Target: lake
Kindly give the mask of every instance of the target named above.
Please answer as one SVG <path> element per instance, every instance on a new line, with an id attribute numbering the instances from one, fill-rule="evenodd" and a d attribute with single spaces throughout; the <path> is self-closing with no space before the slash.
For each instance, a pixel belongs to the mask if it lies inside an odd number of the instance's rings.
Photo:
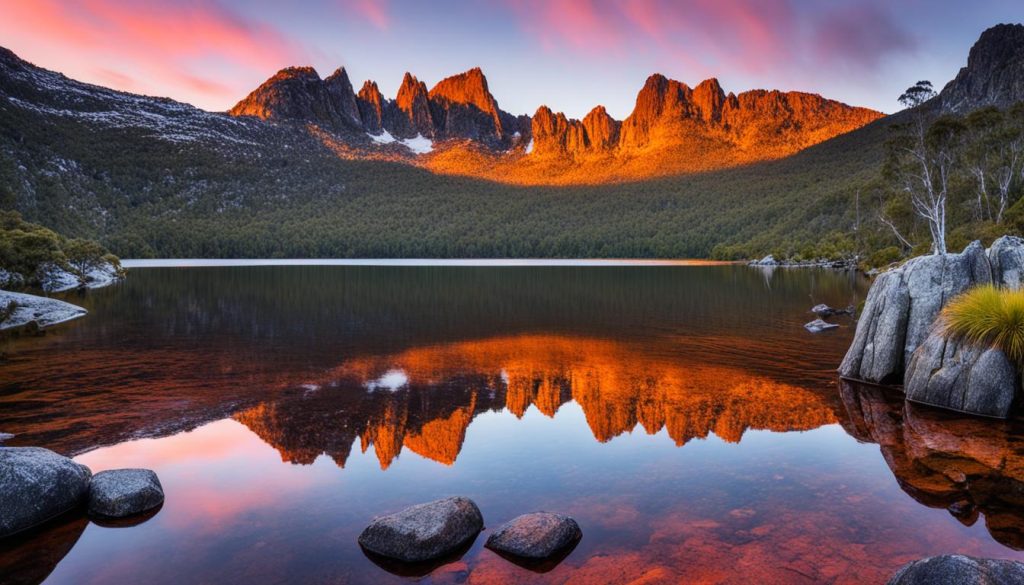
<path id="1" fill-rule="evenodd" d="M 850 273 L 811 269 L 776 270 L 702 263 L 466 263 L 167 263 L 136 268 L 118 285 L 65 298 L 89 309 L 90 315 L 39 336 L 7 340 L 0 363 L 0 431 L 17 434 L 8 445 L 39 445 L 70 455 L 94 470 L 146 466 L 158 472 L 167 497 L 161 509 L 140 522 L 100 525 L 75 514 L 0 546 L 0 582 L 9 583 L 450 583 L 880 583 L 908 560 L 946 552 L 1024 560 L 1024 425 L 952 416 L 905 404 L 892 390 L 839 383 L 834 372 L 853 334 L 854 321 L 838 316 L 839 329 L 815 335 L 804 330 L 812 304 L 856 305 L 866 296 L 866 282 Z M 481 507 L 487 528 L 461 557 L 428 571 L 378 565 L 361 552 L 356 537 L 374 516 L 450 495 L 470 496 Z M 520 567 L 482 547 L 489 532 L 514 516 L 539 509 L 573 515 L 585 534 L 573 552 L 547 572 Z"/>

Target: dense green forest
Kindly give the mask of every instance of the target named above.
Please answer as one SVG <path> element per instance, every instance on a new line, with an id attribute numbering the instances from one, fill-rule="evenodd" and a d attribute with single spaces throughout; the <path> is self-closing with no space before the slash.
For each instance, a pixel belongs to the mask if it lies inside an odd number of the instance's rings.
<path id="1" fill-rule="evenodd" d="M 0 206 L 69 236 L 95 239 L 121 257 L 709 257 L 729 259 L 758 257 L 767 253 L 797 259 L 863 256 L 878 264 L 914 252 L 877 218 L 883 210 L 904 223 L 909 234 L 920 228 L 893 203 L 894 183 L 886 178 L 887 146 L 907 114 L 894 115 L 781 160 L 681 177 L 615 185 L 576 187 L 520 187 L 458 177 L 441 176 L 401 163 L 341 159 L 299 129 L 267 128 L 280 136 L 250 146 L 208 141 L 176 142 L 160 139 L 144 129 L 105 127 L 67 117 L 55 122 L 28 109 L 0 108 Z M 995 230 L 990 220 L 951 221 L 950 247 L 977 235 L 988 237 L 999 231 L 1019 231 L 1024 211 L 1012 203 Z M 1019 200 L 1019 181 L 1014 187 L 1012 202 Z"/>
<path id="2" fill-rule="evenodd" d="M 66 234 L 97 239 L 120 256 L 329 257 L 745 257 L 772 251 L 793 255 L 819 242 L 825 234 L 848 232 L 853 220 L 850 203 L 856 185 L 870 180 L 883 158 L 884 121 L 780 161 L 678 178 L 596 187 L 518 187 L 456 177 L 440 176 L 400 163 L 340 160 L 327 149 L 296 139 L 292 148 L 244 147 L 233 150 L 205 142 L 175 143 L 154 139 L 140 129 L 104 128 L 65 118 L 57 125 L 30 111 L 8 108 L 0 117 L 0 205 L 20 210 L 26 218 Z"/>

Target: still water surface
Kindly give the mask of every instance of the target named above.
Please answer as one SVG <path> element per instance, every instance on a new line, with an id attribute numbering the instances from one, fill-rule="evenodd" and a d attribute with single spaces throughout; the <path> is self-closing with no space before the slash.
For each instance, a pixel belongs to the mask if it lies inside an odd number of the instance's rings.
<path id="1" fill-rule="evenodd" d="M 850 274 L 812 270 L 765 271 L 736 265 L 466 266 L 275 265 L 135 268 L 123 284 L 68 299 L 88 307 L 91 315 L 40 337 L 9 341 L 0 368 L 0 431 L 18 433 L 10 445 L 40 445 L 71 455 L 95 471 L 134 466 L 154 468 L 163 483 L 167 501 L 158 513 L 136 526 L 102 526 L 75 515 L 0 548 L 0 582 L 95 583 L 594 583 L 880 583 L 908 559 L 946 552 L 1024 559 L 1024 442 L 1020 424 L 956 418 L 908 406 L 888 392 L 838 383 L 833 372 L 852 335 L 852 321 L 839 318 L 840 330 L 813 336 L 801 327 L 818 301 L 842 307 L 861 301 L 867 286 Z M 480 504 L 488 528 L 461 558 L 423 575 L 396 575 L 363 556 L 355 538 L 373 516 L 448 495 L 466 495 Z M 573 514 L 585 532 L 582 542 L 561 564 L 544 574 L 521 568 L 481 547 L 490 528 L 535 509 Z"/>

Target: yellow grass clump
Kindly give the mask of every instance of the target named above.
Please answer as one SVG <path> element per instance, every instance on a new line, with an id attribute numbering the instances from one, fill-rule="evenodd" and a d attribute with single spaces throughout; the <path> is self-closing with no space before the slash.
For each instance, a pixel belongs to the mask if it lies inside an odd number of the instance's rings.
<path id="1" fill-rule="evenodd" d="M 991 285 L 982 285 L 966 292 L 955 298 L 942 311 L 942 322 L 947 336 L 983 346 L 996 347 L 1003 351 L 1011 361 L 1021 367 L 1024 363 L 1024 290 L 1013 290 L 999 289 Z"/>

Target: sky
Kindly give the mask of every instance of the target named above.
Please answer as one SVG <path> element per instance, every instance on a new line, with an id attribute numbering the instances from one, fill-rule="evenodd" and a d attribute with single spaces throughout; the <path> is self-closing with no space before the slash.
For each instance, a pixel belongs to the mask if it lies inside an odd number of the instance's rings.
<path id="1" fill-rule="evenodd" d="M 965 64 L 969 48 L 984 29 L 1000 22 L 1024 22 L 1023 0 L 475 0 L 290 0 L 0 0 L 0 44 L 29 61 L 80 80 L 130 92 L 171 97 L 210 110 L 227 110 L 276 71 L 290 65 L 313 65 L 323 77 L 344 65 L 357 89 L 365 79 L 375 79 L 384 95 L 393 98 L 406 70 L 431 86 L 444 77 L 481 66 L 500 107 L 515 114 L 531 114 L 542 104 L 579 119 L 599 103 L 620 120 L 628 115 L 647 76 L 657 72 L 691 85 L 716 76 L 725 90 L 737 93 L 752 89 L 800 90 L 889 113 L 899 109 L 896 97 L 918 79 L 928 79 L 940 88 Z"/>

